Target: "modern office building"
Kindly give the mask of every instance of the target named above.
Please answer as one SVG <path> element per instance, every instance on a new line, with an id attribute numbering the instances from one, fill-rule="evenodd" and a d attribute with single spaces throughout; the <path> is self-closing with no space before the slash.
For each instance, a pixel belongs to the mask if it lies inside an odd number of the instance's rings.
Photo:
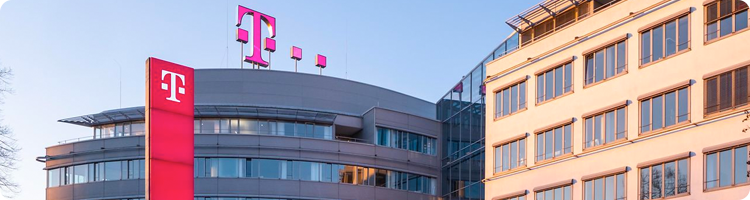
<path id="1" fill-rule="evenodd" d="M 486 76 L 485 65 L 491 61 L 517 49 L 517 35 L 513 34 L 494 50 L 468 74 L 463 77 L 455 86 L 436 103 L 438 119 L 442 124 L 442 176 L 442 200 L 475 200 L 484 199 L 484 183 L 483 185 L 485 162 L 485 119 L 485 88 L 483 82 Z"/>
<path id="2" fill-rule="evenodd" d="M 485 198 L 496 200 L 571 200 L 672 199 L 744 199 L 750 191 L 748 175 L 748 147 L 750 140 L 747 118 L 749 95 L 750 35 L 748 27 L 748 5 L 740 0 L 546 0 L 506 21 L 518 33 L 518 49 L 487 63 L 486 134 Z"/>
<path id="3" fill-rule="evenodd" d="M 280 71 L 240 69 L 197 69 L 195 73 L 195 200 L 363 199 L 383 199 L 433 200 L 440 198 L 440 153 L 438 147 L 442 141 L 441 124 L 436 118 L 435 104 L 400 93 L 374 86 L 337 78 L 307 74 Z M 91 136 L 64 142 L 46 149 L 46 155 L 37 159 L 45 162 L 48 176 L 46 195 L 48 200 L 135 200 L 144 198 L 144 107 L 134 107 L 107 111 L 59 120 L 63 122 L 91 128 Z"/>

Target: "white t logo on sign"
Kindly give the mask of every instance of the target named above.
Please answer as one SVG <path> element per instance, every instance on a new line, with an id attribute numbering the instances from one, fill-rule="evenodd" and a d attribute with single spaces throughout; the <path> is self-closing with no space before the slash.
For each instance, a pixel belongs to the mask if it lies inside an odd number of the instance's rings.
<path id="1" fill-rule="evenodd" d="M 180 102 L 181 101 L 176 98 L 176 93 L 183 94 L 185 94 L 185 88 L 183 87 L 179 87 L 176 85 L 176 79 L 178 78 L 181 80 L 182 86 L 186 85 L 185 84 L 184 75 L 164 70 L 162 70 L 162 73 L 161 78 L 163 82 L 165 77 L 165 76 L 169 75 L 170 77 L 170 82 L 168 83 L 162 83 L 161 85 L 161 89 L 163 90 L 167 90 L 170 92 L 170 96 L 165 99 L 176 102 Z"/>

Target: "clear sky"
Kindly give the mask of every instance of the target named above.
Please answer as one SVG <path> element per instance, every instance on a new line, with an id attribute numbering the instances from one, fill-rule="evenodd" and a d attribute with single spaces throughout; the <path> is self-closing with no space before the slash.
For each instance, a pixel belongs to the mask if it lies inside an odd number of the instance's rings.
<path id="1" fill-rule="evenodd" d="M 62 1 L 10 0 L 0 7 L 0 66 L 12 68 L 15 75 L 11 83 L 16 93 L 5 96 L 4 104 L 0 105 L 2 122 L 12 128 L 22 149 L 15 178 L 22 187 L 17 199 L 44 199 L 46 179 L 44 164 L 34 161 L 35 157 L 45 155 L 45 147 L 55 145 L 59 141 L 92 135 L 92 129 L 56 122 L 60 119 L 124 107 L 140 106 L 144 104 L 144 64 L 147 57 L 156 57 L 196 68 L 239 68 L 240 43 L 234 41 L 236 6 L 243 5 L 277 18 L 277 52 L 272 55 L 272 69 L 293 71 L 293 61 L 288 58 L 290 45 L 303 48 L 303 59 L 299 64 L 301 73 L 317 73 L 313 56 L 318 53 L 328 56 L 328 67 L 324 71 L 325 75 L 344 78 L 384 87 L 430 101 L 435 102 L 473 68 L 512 32 L 504 22 L 511 16 L 528 8 L 539 1 L 475 0 L 446 1 L 410 0 L 345 1 L 341 0 L 307 1 L 250 0 L 178 1 L 150 1 L 68 0 Z"/>

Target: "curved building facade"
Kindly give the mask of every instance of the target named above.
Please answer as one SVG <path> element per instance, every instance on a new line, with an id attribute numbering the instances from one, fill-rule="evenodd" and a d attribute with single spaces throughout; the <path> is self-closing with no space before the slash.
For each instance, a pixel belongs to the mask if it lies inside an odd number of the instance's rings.
<path id="1" fill-rule="evenodd" d="M 263 70 L 206 69 L 195 71 L 195 200 L 368 199 L 438 199 L 440 180 L 440 159 L 441 123 L 436 120 L 435 104 L 400 93 L 374 86 L 337 78 L 290 72 Z M 59 121 L 92 128 L 92 137 L 64 142 L 46 149 L 46 155 L 37 159 L 45 162 L 48 176 L 46 195 L 48 199 L 63 200 L 136 200 L 144 198 L 144 107 L 134 107 L 63 119 Z"/>

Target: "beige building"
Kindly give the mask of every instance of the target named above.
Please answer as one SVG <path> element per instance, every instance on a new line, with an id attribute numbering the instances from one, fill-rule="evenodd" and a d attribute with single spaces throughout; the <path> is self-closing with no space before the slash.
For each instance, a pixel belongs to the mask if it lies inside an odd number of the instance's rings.
<path id="1" fill-rule="evenodd" d="M 546 0 L 506 22 L 518 32 L 519 48 L 487 63 L 486 140 L 485 199 L 588 200 L 659 199 L 744 199 L 750 192 L 747 161 L 750 132 L 743 132 L 750 123 L 745 121 L 749 108 L 750 39 L 747 4 L 738 0 Z"/>

